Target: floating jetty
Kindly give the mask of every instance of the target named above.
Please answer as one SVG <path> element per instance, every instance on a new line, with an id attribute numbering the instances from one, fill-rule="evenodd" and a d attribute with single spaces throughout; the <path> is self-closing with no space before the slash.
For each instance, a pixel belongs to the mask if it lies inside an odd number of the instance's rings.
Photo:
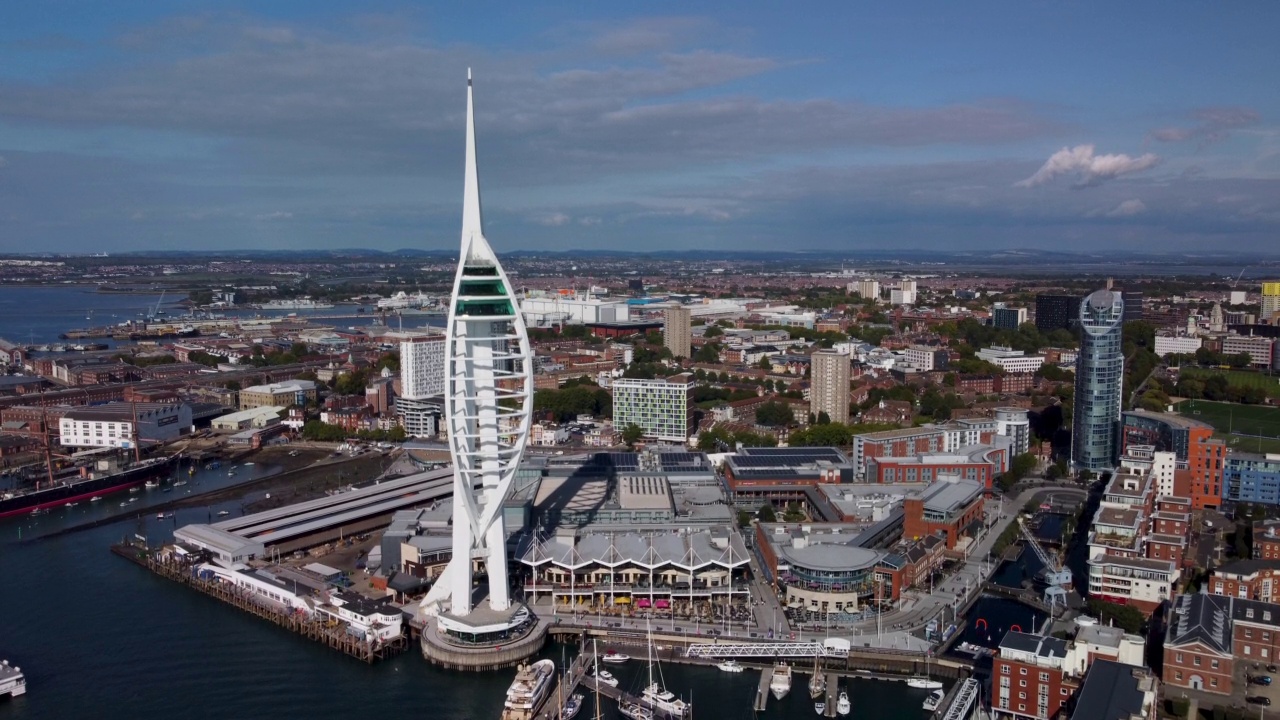
<path id="1" fill-rule="evenodd" d="M 154 549 L 128 542 L 111 546 L 112 552 L 162 577 L 187 586 L 246 612 L 333 649 L 370 664 L 394 656 L 408 648 L 408 639 L 404 634 L 386 641 L 372 641 L 350 634 L 344 626 L 334 626 L 316 617 L 287 612 L 282 608 L 270 607 L 254 601 L 250 596 L 225 583 L 198 577 L 189 565 L 157 559 Z"/>

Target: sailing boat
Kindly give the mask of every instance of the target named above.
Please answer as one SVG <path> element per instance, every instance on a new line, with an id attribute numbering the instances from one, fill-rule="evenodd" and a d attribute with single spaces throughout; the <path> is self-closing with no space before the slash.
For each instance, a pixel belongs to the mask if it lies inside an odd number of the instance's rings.
<path id="1" fill-rule="evenodd" d="M 648 683 L 641 695 L 641 701 L 651 707 L 668 715 L 680 718 L 687 717 L 691 712 L 691 704 L 677 697 L 663 686 L 660 665 L 658 680 L 654 678 L 654 668 L 657 663 L 654 657 L 651 627 L 647 627 L 648 637 L 647 642 L 648 664 Z"/>
<path id="2" fill-rule="evenodd" d="M 815 664 L 813 673 L 809 682 L 809 691 L 812 699 L 816 699 L 825 696 L 826 688 L 826 677 L 821 673 L 820 660 L 820 656 L 815 656 Z"/>
<path id="3" fill-rule="evenodd" d="M 930 679 L 929 667 L 931 654 L 926 652 L 926 673 L 922 676 L 915 676 L 907 680 L 907 686 L 914 688 L 932 690 L 937 690 L 943 688 L 943 683 Z"/>

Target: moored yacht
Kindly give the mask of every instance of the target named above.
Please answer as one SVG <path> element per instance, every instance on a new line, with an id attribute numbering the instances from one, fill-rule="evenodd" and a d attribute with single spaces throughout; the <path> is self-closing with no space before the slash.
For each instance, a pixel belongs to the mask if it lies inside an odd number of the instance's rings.
<path id="1" fill-rule="evenodd" d="M 848 695 L 846 691 L 842 690 L 841 689 L 836 706 L 837 713 L 841 716 L 848 715 L 851 710 L 851 703 Z"/>
<path id="2" fill-rule="evenodd" d="M 650 628 L 647 642 L 648 664 L 648 684 L 641 693 L 641 702 L 653 709 L 661 712 L 670 717 L 684 718 L 690 715 L 692 710 L 691 704 L 677 697 L 663 686 L 660 667 L 654 657 L 653 648 L 652 633 Z M 655 679 L 654 670 L 658 666 L 659 674 Z"/>
<path id="3" fill-rule="evenodd" d="M 827 683 L 825 676 L 822 674 L 819 660 L 815 656 L 815 664 L 813 673 L 808 684 L 808 688 L 812 699 L 817 699 L 825 696 Z"/>
<path id="4" fill-rule="evenodd" d="M 744 671 L 744 667 L 734 660 L 727 660 L 716 664 L 716 667 L 722 671 L 733 673 L 740 673 Z"/>
<path id="5" fill-rule="evenodd" d="M 619 704 L 619 712 L 626 717 L 636 720 L 654 720 L 654 715 L 653 711 L 639 704 L 630 702 L 623 702 Z"/>
<path id="6" fill-rule="evenodd" d="M 7 695 L 14 697 L 25 694 L 26 690 L 26 683 L 24 675 L 18 667 L 11 666 L 7 660 L 0 662 L 0 697 Z"/>
<path id="7" fill-rule="evenodd" d="M 597 670 L 596 677 L 598 682 L 614 687 L 618 687 L 618 680 L 610 673 L 606 670 Z"/>
<path id="8" fill-rule="evenodd" d="M 580 710 L 583 704 L 584 696 L 580 694 L 573 694 L 566 702 L 562 709 L 560 718 L 563 720 L 571 720 Z"/>
<path id="9" fill-rule="evenodd" d="M 922 704 L 923 709 L 931 712 L 937 709 L 945 697 L 945 692 L 941 689 L 937 689 L 930 693 L 930 694 Z"/>
<path id="10" fill-rule="evenodd" d="M 619 664 L 628 662 L 631 658 L 630 656 L 616 651 L 610 650 L 601 656 L 601 662 L 613 664 Z"/>
<path id="11" fill-rule="evenodd" d="M 775 666 L 770 685 L 771 694 L 778 700 L 782 700 L 789 693 L 792 683 L 792 668 L 784 661 L 779 661 Z"/>
<path id="12" fill-rule="evenodd" d="M 516 676 L 506 694 L 502 720 L 530 720 L 547 694 L 555 674 L 555 666 L 552 661 L 544 659 L 519 668 Z"/>

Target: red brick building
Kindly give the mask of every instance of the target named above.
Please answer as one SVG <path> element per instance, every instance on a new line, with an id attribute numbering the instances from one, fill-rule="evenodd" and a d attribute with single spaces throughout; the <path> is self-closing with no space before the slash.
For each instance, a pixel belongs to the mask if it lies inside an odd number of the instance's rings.
<path id="1" fill-rule="evenodd" d="M 1236 598 L 1242 598 L 1271 603 L 1280 601 L 1280 559 L 1254 559 L 1239 559 L 1214 569 L 1207 583 L 1207 591 L 1212 594 Z"/>
<path id="2" fill-rule="evenodd" d="M 1047 720 L 1055 717 L 1078 686 L 1077 681 L 1069 675 L 1066 667 L 1068 647 L 1066 640 L 1010 630 L 1001 642 L 997 655 L 993 660 L 992 693 L 992 710 L 995 718 L 1029 718 L 1037 720 Z"/>
<path id="3" fill-rule="evenodd" d="M 1264 665 L 1273 663 L 1280 648 L 1280 605 L 1207 592 L 1177 597 L 1164 648 L 1163 682 L 1170 686 L 1227 695 L 1234 691 L 1233 678 L 1237 661 L 1249 664 L 1258 663 Z M 1216 575 L 1209 585 L 1211 591 L 1217 583 Z M 1229 581 L 1223 580 L 1224 591 Z"/>
<path id="4" fill-rule="evenodd" d="M 944 454 L 938 455 L 923 455 L 912 457 L 895 457 L 869 458 L 866 463 L 865 482 L 876 484 L 915 483 L 933 483 L 943 476 L 956 476 L 979 483 L 987 489 L 991 489 L 994 478 L 1004 470 L 1008 463 L 1005 448 L 990 448 L 977 457 Z"/>
<path id="5" fill-rule="evenodd" d="M 1252 558 L 1259 559 L 1280 560 L 1280 520 L 1270 519 L 1253 523 L 1252 529 Z"/>
<path id="6" fill-rule="evenodd" d="M 977 535 L 983 523 L 985 488 L 976 482 L 961 480 L 937 482 L 920 492 L 906 497 L 903 502 L 904 514 L 903 538 L 913 541 L 937 534 L 945 538 L 947 550 L 955 550 Z"/>

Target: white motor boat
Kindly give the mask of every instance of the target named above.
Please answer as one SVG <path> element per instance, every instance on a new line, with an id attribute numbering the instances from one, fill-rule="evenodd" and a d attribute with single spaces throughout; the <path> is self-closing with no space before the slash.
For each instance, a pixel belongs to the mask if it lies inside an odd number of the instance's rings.
<path id="1" fill-rule="evenodd" d="M 744 667 L 734 660 L 727 660 L 716 664 L 716 667 L 722 671 L 733 673 L 740 673 L 744 671 Z"/>
<path id="2" fill-rule="evenodd" d="M 771 694 L 778 700 L 782 700 L 790 691 L 792 683 L 792 668 L 783 661 L 779 661 L 775 666 L 770 685 Z"/>
<path id="3" fill-rule="evenodd" d="M 840 716 L 848 715 L 851 710 L 851 704 L 847 692 L 841 689 L 835 709 Z"/>
<path id="4" fill-rule="evenodd" d="M 944 699 L 945 695 L 944 690 L 938 689 L 930 693 L 930 694 L 922 704 L 923 709 L 931 712 L 936 710 Z"/>
<path id="5" fill-rule="evenodd" d="M 606 670 L 599 670 L 596 675 L 597 680 L 602 683 L 613 687 L 618 687 L 618 679 Z"/>
<path id="6" fill-rule="evenodd" d="M 616 651 L 608 651 L 603 655 L 601 657 L 601 662 L 612 664 L 620 664 L 628 662 L 631 658 L 630 656 Z"/>
<path id="7" fill-rule="evenodd" d="M 815 702 L 814 707 L 816 713 L 820 716 L 824 715 L 825 713 L 826 706 L 824 702 Z"/>
<path id="8" fill-rule="evenodd" d="M 931 690 L 941 689 L 943 685 L 940 681 L 936 681 L 922 676 L 917 677 L 913 677 L 907 680 L 908 687 Z"/>
<path id="9" fill-rule="evenodd" d="M 636 720 L 654 720 L 654 714 L 652 710 L 636 703 L 627 702 L 619 703 L 619 712 L 626 717 Z"/>

